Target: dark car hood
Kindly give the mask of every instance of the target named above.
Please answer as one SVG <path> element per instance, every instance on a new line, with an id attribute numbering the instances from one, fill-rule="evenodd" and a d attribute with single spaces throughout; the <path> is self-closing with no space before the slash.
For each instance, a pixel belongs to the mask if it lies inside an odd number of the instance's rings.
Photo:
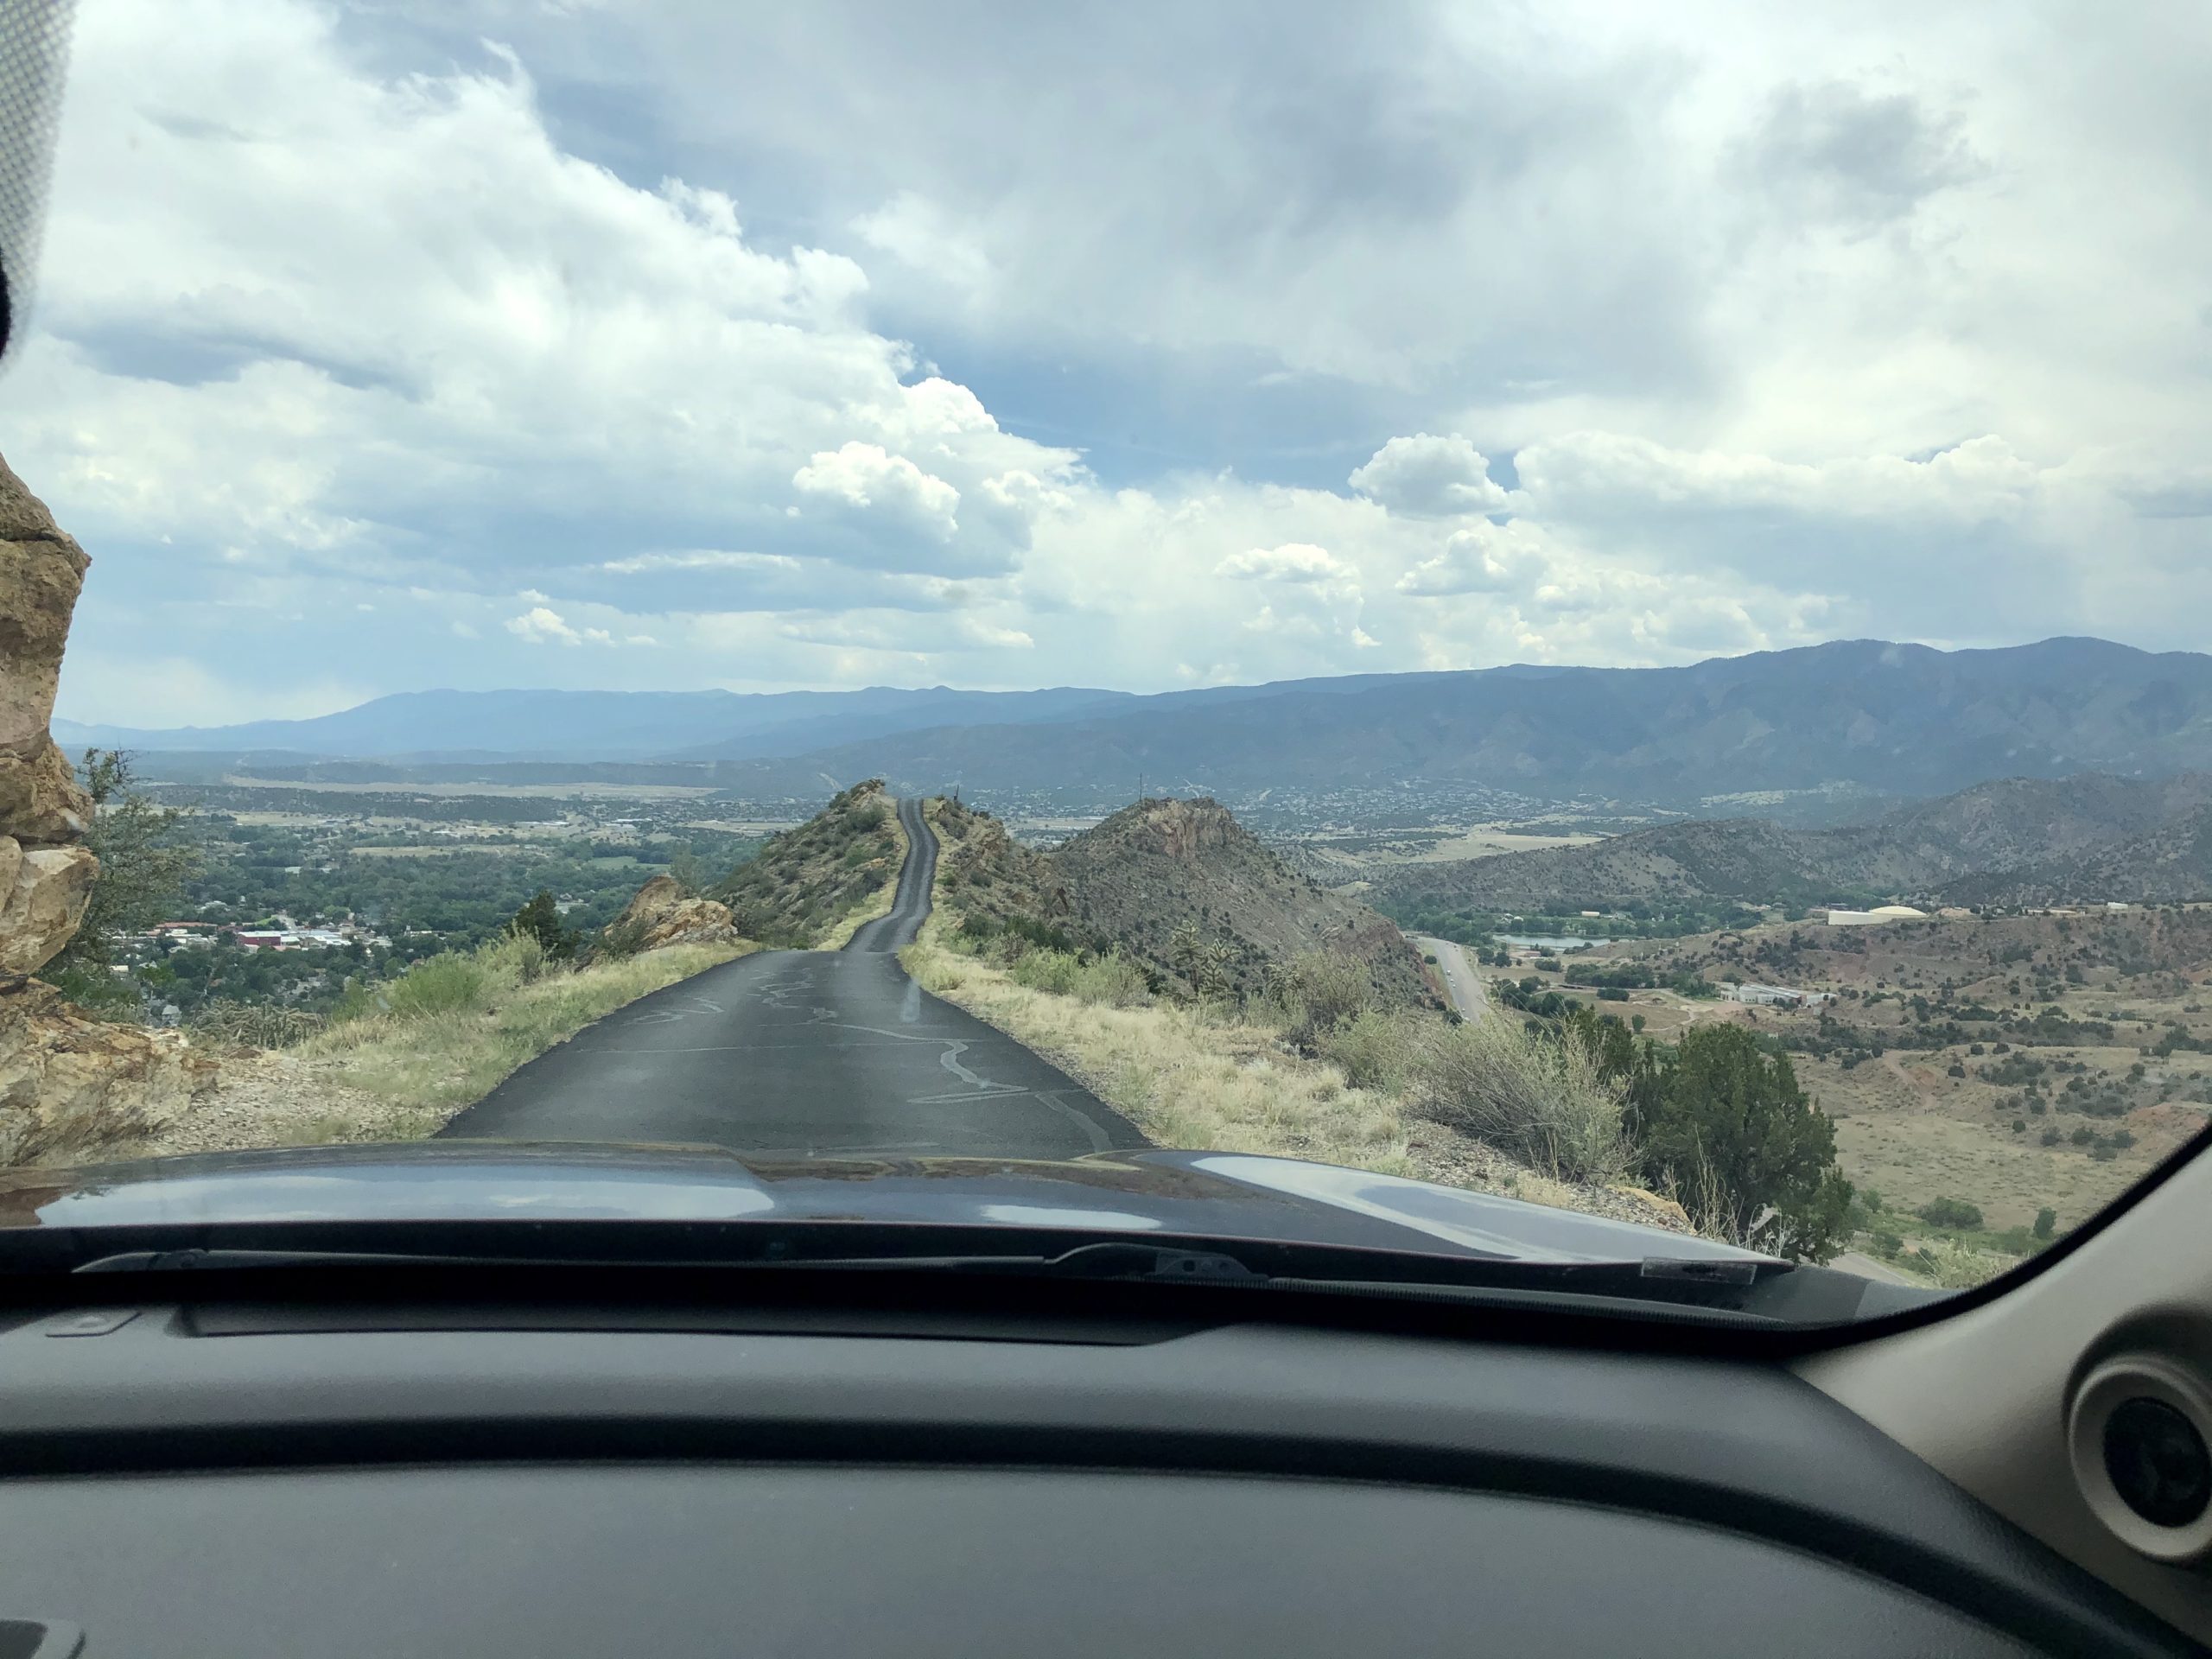
<path id="1" fill-rule="evenodd" d="M 1751 1254 L 1686 1234 L 1361 1171 L 1247 1154 L 1151 1150 L 1058 1162 L 944 1158 L 763 1160 L 715 1148 L 425 1141 L 400 1144 L 230 1152 L 60 1171 L 19 1170 L 0 1174 L 0 1230 L 327 1222 L 636 1219 L 669 1221 L 855 1221 L 1245 1238 L 1544 1262 L 1749 1257 Z"/>

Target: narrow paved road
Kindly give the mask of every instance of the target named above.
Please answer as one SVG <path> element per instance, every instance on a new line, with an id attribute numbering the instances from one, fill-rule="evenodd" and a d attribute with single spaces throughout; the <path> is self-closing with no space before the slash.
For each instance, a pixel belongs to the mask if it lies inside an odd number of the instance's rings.
<path id="1" fill-rule="evenodd" d="M 1435 957 L 1454 1009 L 1471 1024 L 1480 1020 L 1488 1007 L 1480 976 L 1459 944 L 1436 937 L 1414 935 L 1410 938 L 1418 949 Z"/>
<path id="2" fill-rule="evenodd" d="M 714 1144 L 751 1154 L 963 1155 L 1059 1159 L 1147 1144 L 1133 1126 L 1066 1076 L 994 1028 L 920 990 L 893 954 L 912 939 L 929 912 L 938 844 L 917 801 L 898 806 L 910 846 L 890 913 L 862 926 L 842 952 L 771 950 L 723 964 L 632 1002 L 525 1065 L 440 1131 L 449 1137 Z"/>

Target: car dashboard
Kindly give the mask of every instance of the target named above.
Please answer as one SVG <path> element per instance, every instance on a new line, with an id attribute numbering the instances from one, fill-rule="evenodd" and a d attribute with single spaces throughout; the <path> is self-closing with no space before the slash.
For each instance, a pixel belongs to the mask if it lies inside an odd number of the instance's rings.
<path id="1" fill-rule="evenodd" d="M 1258 1654 L 1426 1652 L 1860 1655 L 2194 1652 L 2189 1640 L 2006 1522 L 1885 1434 L 1772 1360 L 1592 1336 L 1605 1327 L 1458 1310 L 1465 1333 L 1268 1317 L 1261 1300 L 1199 1289 L 1134 1300 L 1078 1287 L 995 1314 L 909 1299 L 835 1297 L 655 1307 L 180 1294 L 173 1274 L 159 1299 L 23 1309 L 0 1335 L 0 1614 L 94 1655 L 840 1653 Z"/>

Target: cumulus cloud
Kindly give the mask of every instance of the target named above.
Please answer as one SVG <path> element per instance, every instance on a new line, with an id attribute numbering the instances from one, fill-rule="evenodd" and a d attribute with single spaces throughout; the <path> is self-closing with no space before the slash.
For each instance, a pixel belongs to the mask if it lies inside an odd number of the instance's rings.
<path id="1" fill-rule="evenodd" d="M 1437 436 L 1421 434 L 1390 438 L 1370 461 L 1350 475 L 1351 486 L 1389 511 L 1418 516 L 1440 517 L 1498 511 L 1509 505 L 1509 493 L 1489 476 L 1487 459 L 1471 442 L 1459 435 Z"/>
<path id="2" fill-rule="evenodd" d="M 792 475 L 791 485 L 802 493 L 831 498 L 857 511 L 874 510 L 942 540 L 949 540 L 958 528 L 955 514 L 960 501 L 960 491 L 900 455 L 890 454 L 880 445 L 849 440 L 834 452 L 818 452 Z"/>
<path id="3" fill-rule="evenodd" d="M 653 645 L 658 642 L 649 634 L 629 634 L 620 636 L 603 627 L 589 626 L 580 628 L 571 626 L 562 615 L 547 606 L 539 605 L 505 622 L 505 630 L 530 644 L 556 644 L 565 646 L 599 645 Z"/>
<path id="4" fill-rule="evenodd" d="M 1340 580 L 1350 574 L 1346 566 L 1321 547 L 1303 543 L 1288 543 L 1271 549 L 1254 549 L 1224 557 L 1216 567 L 1217 574 L 1236 578 L 1312 583 Z"/>
<path id="5" fill-rule="evenodd" d="M 1522 659 L 1643 662 L 1857 632 L 1971 644 L 2084 630 L 2182 646 L 2212 595 L 2203 270 L 2212 250 L 2203 159 L 2185 143 L 2212 45 L 2150 12 L 2102 22 L 2095 54 L 2050 37 L 1997 48 L 1974 22 L 1917 16 L 1912 54 L 1873 8 L 1786 22 L 1656 8 L 1499 29 L 1418 0 L 1386 31 L 1341 8 L 1285 2 L 1260 37 L 1234 8 L 1087 17 L 1079 54 L 1059 13 L 856 16 L 832 0 L 760 19 L 721 9 L 589 9 L 555 26 L 506 0 L 347 10 L 303 0 L 107 0 L 83 10 L 55 184 L 43 313 L 0 392 L 10 459 L 96 554 L 72 662 L 159 661 L 194 639 L 238 698 L 259 683 L 275 707 L 345 661 L 366 692 L 437 683 L 1018 683 L 1041 677 L 1133 688 L 1371 669 L 1376 645 L 1434 667 Z"/>
<path id="6" fill-rule="evenodd" d="M 1533 575 L 1547 568 L 1541 535 L 1522 523 L 1500 526 L 1484 523 L 1452 532 L 1441 552 L 1407 570 L 1395 583 L 1397 592 L 1414 597 L 1431 598 L 1482 592 L 1499 593 L 1528 584 Z"/>

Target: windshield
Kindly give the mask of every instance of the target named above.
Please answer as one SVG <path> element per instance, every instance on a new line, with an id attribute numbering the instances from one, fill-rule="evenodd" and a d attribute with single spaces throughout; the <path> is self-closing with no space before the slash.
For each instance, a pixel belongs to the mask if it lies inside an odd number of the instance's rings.
<path id="1" fill-rule="evenodd" d="M 1790 1264 L 1911 1294 L 1978 1285 L 2066 1238 L 2202 1131 L 2212 1098 L 2212 658 L 2197 653 L 2209 575 L 2201 34 L 2178 16 L 2030 22 L 1868 8 L 1828 16 L 1445 5 L 967 8 L 86 0 L 76 14 L 41 238 L 35 146 L 0 179 L 0 248 L 13 314 L 0 401 L 0 1221 L 14 1230 L 201 1219 L 848 1221 L 1052 1234 L 1050 1255 L 1144 1233 L 1505 1264 Z"/>

